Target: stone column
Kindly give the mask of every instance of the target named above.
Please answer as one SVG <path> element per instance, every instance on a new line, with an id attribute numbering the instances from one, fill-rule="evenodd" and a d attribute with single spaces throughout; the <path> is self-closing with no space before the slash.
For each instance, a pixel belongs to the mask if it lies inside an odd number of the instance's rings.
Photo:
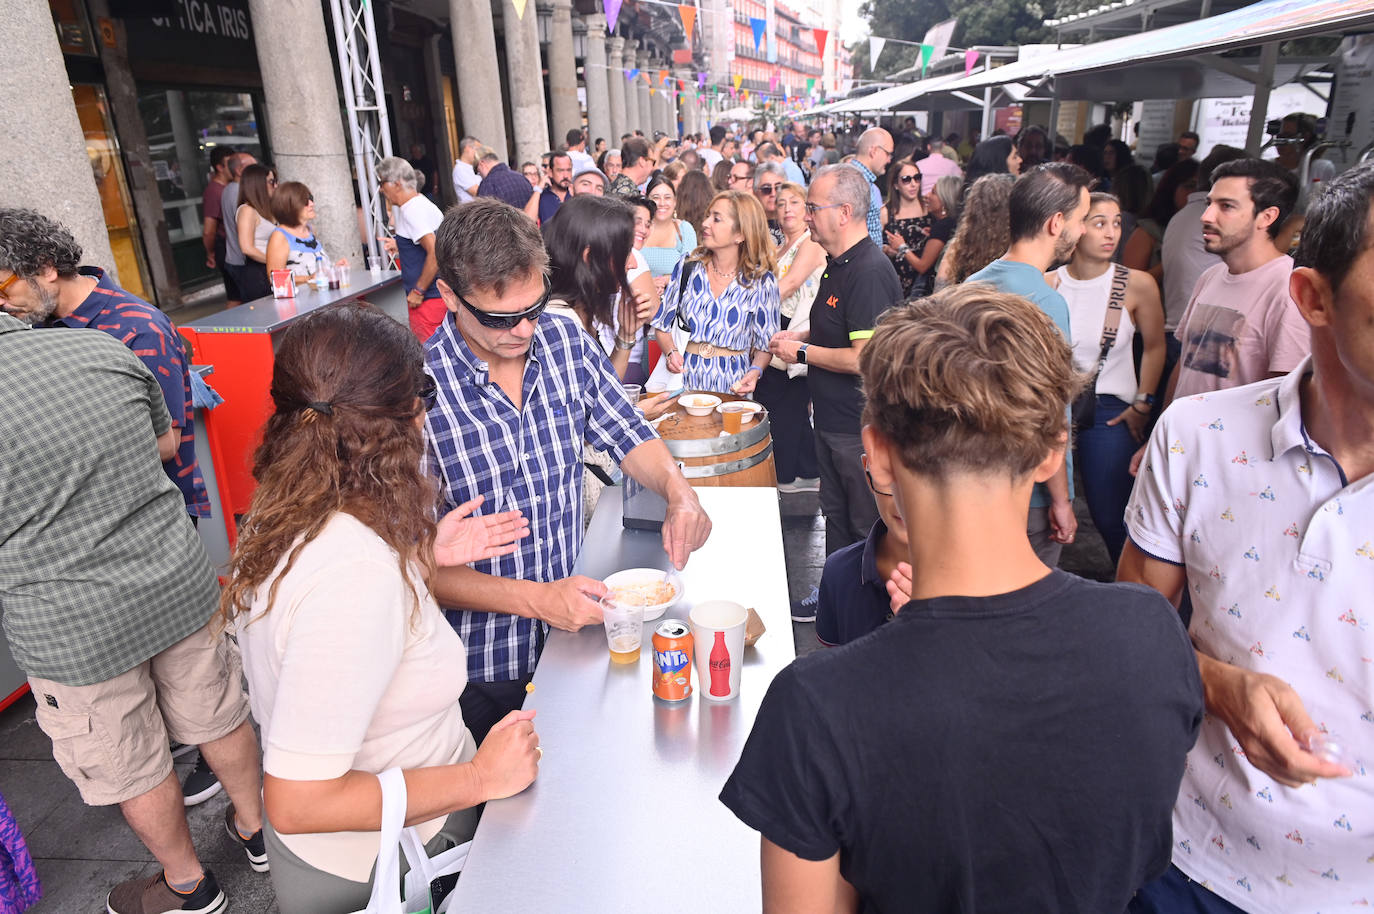
<path id="1" fill-rule="evenodd" d="M 46 3 L 6 3 L 5 7 L 5 53 L 0 56 L 0 122 L 10 126 L 0 147 L 0 205 L 33 208 L 66 226 L 83 248 L 82 262 L 113 271 L 115 265 L 103 212 L 53 21 Z"/>
<path id="2" fill-rule="evenodd" d="M 687 68 L 682 68 L 676 71 L 676 77 L 683 82 L 683 90 L 679 96 L 678 103 L 682 121 L 682 131 L 684 135 L 698 132 L 697 82 L 694 72 Z"/>
<path id="3" fill-rule="evenodd" d="M 608 136 L 608 147 L 619 148 L 621 135 L 628 132 L 630 119 L 627 114 L 627 82 L 623 74 L 625 38 L 612 35 L 607 41 L 607 86 L 610 105 L 610 136 Z"/>
<path id="4" fill-rule="evenodd" d="M 641 77 L 636 79 L 637 119 L 633 126 L 643 131 L 646 138 L 652 142 L 653 123 L 651 102 L 652 98 L 649 92 L 649 84 L 653 77 L 653 62 L 647 52 L 641 52 L 638 56 L 638 66 L 641 71 Z"/>
<path id="5" fill-rule="evenodd" d="M 549 75 L 549 103 L 551 119 L 551 135 L 555 145 L 563 142 L 568 130 L 582 126 L 582 113 L 577 94 L 577 80 L 573 38 L 572 17 L 570 0 L 552 0 L 548 50 L 547 63 Z M 521 161 L 538 161 L 537 157 L 527 159 L 522 156 Z M 526 15 L 531 14 L 527 6 Z"/>
<path id="6" fill-rule="evenodd" d="M 309 185 L 317 205 L 316 232 L 331 258 L 347 257 L 355 266 L 363 262 L 350 161 L 340 113 L 339 95 L 321 5 L 308 3 L 284 3 L 279 0 L 249 0 L 263 85 L 273 160 L 280 181 L 297 180 Z"/>
<path id="7" fill-rule="evenodd" d="M 615 132 L 611 95 L 609 89 L 610 81 L 618 75 L 623 81 L 623 73 L 607 71 L 607 44 L 605 28 L 606 22 L 604 15 L 594 14 L 582 17 L 586 28 L 584 67 L 584 78 L 588 127 L 592 141 L 598 136 L 605 137 L 609 148 L 617 147 L 619 134 Z"/>
<path id="8" fill-rule="evenodd" d="M 527 0 L 523 18 L 517 15 L 513 0 L 502 0 L 502 24 L 506 51 L 507 77 L 510 88 L 510 105 L 515 143 L 513 162 L 538 161 L 542 153 L 550 150 L 537 25 L 537 12 L 533 3 Z"/>
<path id="9" fill-rule="evenodd" d="M 429 113 L 431 129 L 434 139 L 427 151 L 436 166 L 437 174 L 426 175 L 426 190 L 432 189 L 439 199 L 445 201 L 456 201 L 452 178 L 452 164 L 456 159 L 457 151 L 450 148 L 449 136 L 444 99 L 444 82 L 447 78 L 442 70 L 440 42 L 444 39 L 441 33 L 430 35 L 424 39 L 423 50 L 426 88 L 432 101 Z"/>
<path id="10" fill-rule="evenodd" d="M 490 0 L 447 0 L 454 53 L 461 120 L 460 136 L 471 136 L 506 155 L 508 147 L 492 10 Z"/>

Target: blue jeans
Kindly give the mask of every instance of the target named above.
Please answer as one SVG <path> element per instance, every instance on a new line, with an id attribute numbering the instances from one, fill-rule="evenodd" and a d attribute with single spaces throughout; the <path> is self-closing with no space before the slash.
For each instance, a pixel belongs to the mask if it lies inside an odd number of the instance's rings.
<path id="1" fill-rule="evenodd" d="M 1129 475 L 1129 463 L 1138 445 L 1124 421 L 1110 427 L 1106 424 L 1127 408 L 1128 404 L 1116 397 L 1097 395 L 1092 427 L 1077 432 L 1077 465 L 1083 480 L 1085 497 L 1093 523 L 1102 535 L 1114 566 L 1120 557 L 1126 536 L 1124 514 L 1135 480 Z"/>
<path id="2" fill-rule="evenodd" d="M 1243 910 L 1210 891 L 1192 880 L 1172 864 L 1164 875 L 1141 888 L 1128 906 L 1127 914 L 1244 914 Z"/>

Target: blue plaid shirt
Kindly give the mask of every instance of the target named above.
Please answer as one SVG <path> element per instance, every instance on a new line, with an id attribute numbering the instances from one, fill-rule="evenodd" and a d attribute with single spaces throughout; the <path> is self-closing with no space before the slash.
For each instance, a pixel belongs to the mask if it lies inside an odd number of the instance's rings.
<path id="1" fill-rule="evenodd" d="M 449 314 L 426 346 L 426 364 L 441 392 L 426 421 L 427 463 L 440 479 L 444 512 L 479 495 L 486 496 L 478 514 L 519 509 L 530 522 L 530 534 L 513 554 L 473 563 L 473 569 L 496 576 L 549 583 L 569 576 L 580 552 L 584 534 L 582 495 L 584 441 L 609 453 L 619 464 L 632 449 L 657 436 L 624 396 L 620 380 L 597 342 L 571 318 L 546 312 L 538 321 L 525 366 L 522 389 L 523 408 L 519 411 L 490 376 L 487 364 L 473 353 Z M 467 646 L 469 679 L 488 682 L 513 681 L 533 671 L 548 631 L 546 623 L 525 617 L 455 608 L 447 616 Z"/>
<path id="2" fill-rule="evenodd" d="M 870 184 L 870 204 L 867 216 L 867 226 L 870 237 L 881 248 L 884 242 L 882 233 L 881 218 L 882 199 L 876 184 L 877 176 L 861 162 L 856 159 L 850 163 L 862 173 Z"/>

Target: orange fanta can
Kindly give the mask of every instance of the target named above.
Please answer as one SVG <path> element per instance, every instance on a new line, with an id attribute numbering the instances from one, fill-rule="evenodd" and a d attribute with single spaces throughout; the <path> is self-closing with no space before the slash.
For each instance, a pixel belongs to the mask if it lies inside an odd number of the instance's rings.
<path id="1" fill-rule="evenodd" d="M 654 695 L 666 701 L 674 702 L 685 700 L 692 694 L 691 675 L 693 648 L 693 638 L 690 628 L 685 622 L 675 619 L 667 619 L 658 625 L 652 637 L 653 659 L 653 680 L 652 687 Z"/>

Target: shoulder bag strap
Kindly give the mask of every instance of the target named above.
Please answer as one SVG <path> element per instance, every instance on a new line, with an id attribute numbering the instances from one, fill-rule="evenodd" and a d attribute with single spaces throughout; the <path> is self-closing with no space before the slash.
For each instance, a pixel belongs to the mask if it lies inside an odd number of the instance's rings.
<path id="1" fill-rule="evenodd" d="M 1114 271 L 1111 283 L 1108 307 L 1104 321 L 1098 362 L 1094 374 L 1094 382 L 1104 367 L 1109 354 L 1115 343 L 1123 311 L 1129 279 L 1129 270 L 1121 264 L 1114 264 Z"/>

